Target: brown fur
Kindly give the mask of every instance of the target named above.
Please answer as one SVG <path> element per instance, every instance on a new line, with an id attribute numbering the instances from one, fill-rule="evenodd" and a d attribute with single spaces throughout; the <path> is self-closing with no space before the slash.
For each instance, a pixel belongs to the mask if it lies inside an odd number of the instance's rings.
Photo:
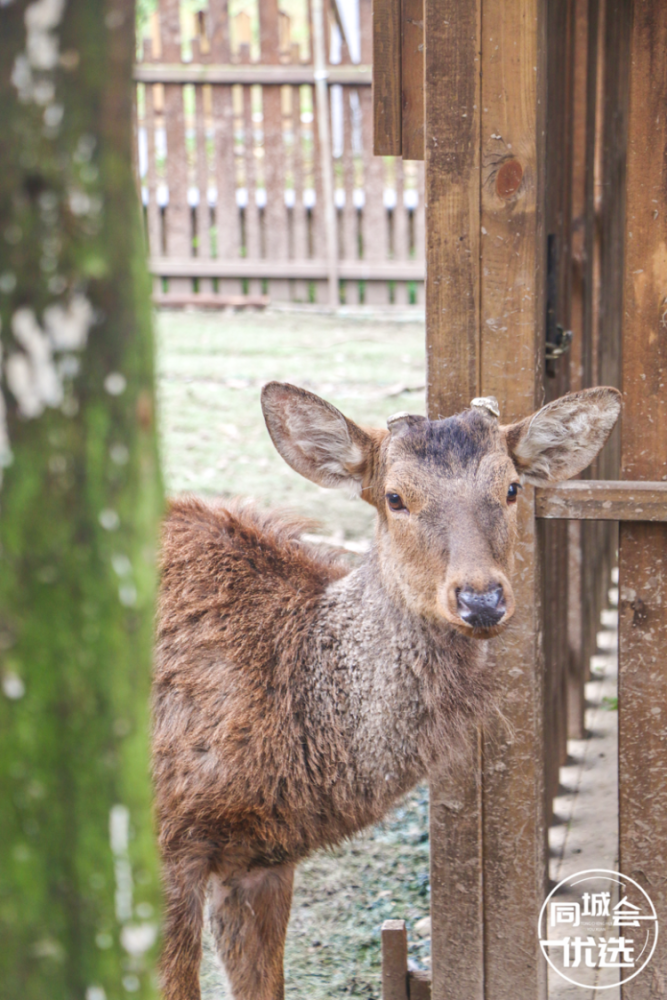
<path id="1" fill-rule="evenodd" d="M 166 1000 L 199 1000 L 198 974 L 204 901 L 208 887 L 214 936 L 236 1000 L 274 1000 L 283 996 L 283 952 L 296 862 L 315 849 L 336 843 L 378 819 L 440 759 L 453 759 L 465 747 L 467 735 L 493 704 L 493 679 L 484 668 L 484 645 L 475 640 L 495 630 L 473 630 L 457 615 L 457 588 L 502 583 L 511 617 L 510 583 L 516 512 L 506 503 L 507 487 L 518 475 L 507 445 L 508 434 L 490 416 L 474 411 L 434 424 L 414 419 L 394 433 L 364 431 L 309 393 L 275 384 L 264 392 L 265 415 L 275 444 L 293 467 L 316 481 L 356 482 L 379 511 L 376 545 L 364 564 L 353 572 L 300 541 L 301 522 L 239 506 L 228 508 L 194 499 L 174 501 L 165 525 L 154 694 L 154 770 L 167 902 L 162 975 Z M 393 513 L 384 499 L 386 491 L 401 492 L 408 510 Z"/>

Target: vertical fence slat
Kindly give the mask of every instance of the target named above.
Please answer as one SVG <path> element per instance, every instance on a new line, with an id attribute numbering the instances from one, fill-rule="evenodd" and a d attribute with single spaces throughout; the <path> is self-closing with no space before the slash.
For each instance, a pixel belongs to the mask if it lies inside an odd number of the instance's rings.
<path id="1" fill-rule="evenodd" d="M 383 159 L 379 155 L 374 155 L 369 125 L 373 115 L 373 98 L 367 87 L 360 95 L 362 116 L 364 204 L 361 215 L 363 259 L 370 262 L 386 262 L 388 255 L 388 227 L 387 214 L 384 204 L 385 168 Z M 386 305 L 389 300 L 386 282 L 376 281 L 366 281 L 364 304 L 373 305 Z"/>
<path id="2" fill-rule="evenodd" d="M 182 84 L 164 84 L 164 114 L 167 150 L 166 161 L 166 180 L 169 196 L 168 204 L 165 209 L 166 243 L 167 256 L 187 259 L 192 256 L 191 223 L 190 210 L 187 199 L 188 175 L 185 139 L 185 120 Z M 180 5 L 178 0 L 160 0 L 159 15 L 162 54 L 165 62 L 181 63 Z M 169 291 L 186 293 L 191 291 L 192 281 L 186 278 L 172 278 L 169 282 Z"/>
<path id="3" fill-rule="evenodd" d="M 196 256 L 204 260 L 210 259 L 211 255 L 210 209 L 208 196 L 209 182 L 209 171 L 206 126 L 207 128 L 204 100 L 204 88 L 201 84 L 195 87 L 195 126 L 196 148 L 196 176 L 199 199 L 195 210 L 196 226 Z M 200 279 L 199 286 L 200 292 L 209 292 L 213 289 L 211 279 Z"/>
<path id="4" fill-rule="evenodd" d="M 401 0 L 373 0 L 372 14 L 373 68 L 373 150 L 376 155 L 401 155 L 402 104 L 401 83 Z"/>
<path id="5" fill-rule="evenodd" d="M 402 0 L 401 9 L 401 26 L 402 30 L 401 49 L 402 99 L 402 131 L 401 136 L 402 156 L 407 159 L 424 160 L 424 0 Z"/>
<path id="6" fill-rule="evenodd" d="M 408 220 L 404 202 L 404 165 L 402 159 L 397 159 L 395 164 L 396 176 L 395 182 L 396 200 L 392 215 L 393 259 L 397 261 L 406 261 L 408 257 Z M 394 305 L 408 305 L 408 292 L 407 281 L 396 281 L 394 289 Z"/>
<path id="7" fill-rule="evenodd" d="M 425 70 L 428 83 L 426 95 L 426 199 L 428 207 L 426 260 L 427 264 L 426 309 L 428 406 L 431 418 L 448 416 L 468 406 L 479 390 L 479 260 L 480 252 L 479 195 L 480 35 L 480 0 L 460 2 L 425 0 Z M 459 94 L 453 109 L 451 94 Z"/>
<path id="8" fill-rule="evenodd" d="M 479 0 L 425 0 L 426 126 L 425 154 L 427 195 L 426 296 L 427 408 L 431 420 L 464 410 L 479 392 L 479 340 L 480 166 L 479 149 L 481 13 Z M 431 889 L 433 997 L 484 1000 L 482 897 L 481 791 L 478 782 L 480 759 L 478 751 L 468 770 L 452 775 L 435 775 L 431 783 Z M 417 224 L 415 235 L 418 248 L 424 231 Z M 424 212 L 424 191 L 422 186 L 418 215 Z M 451 94 L 461 95 L 452 111 Z M 460 877 L 466 891 L 455 891 Z"/>
<path id="9" fill-rule="evenodd" d="M 629 96 L 624 279 L 622 465 L 623 479 L 667 479 L 667 163 L 667 7 L 656 0 L 623 4 L 615 13 L 622 22 L 620 28 L 630 43 L 628 75 L 619 84 Z M 659 915 L 665 913 L 667 902 L 667 674 L 664 663 L 667 646 L 667 526 L 657 524 L 623 523 L 620 531 L 619 714 L 620 870 L 646 889 Z M 667 941 L 662 933 L 651 961 L 643 973 L 621 988 L 623 1000 L 652 1000 L 664 994 L 667 965 Z M 628 900 L 638 903 L 630 890 Z"/>
<path id="10" fill-rule="evenodd" d="M 544 191 L 546 83 L 546 0 L 482 0 L 482 224 L 481 317 L 482 393 L 498 397 L 502 422 L 510 422 L 530 413 L 541 399 L 544 358 Z M 511 630 L 493 641 L 493 668 L 501 674 L 502 710 L 510 725 L 496 724 L 485 731 L 483 754 L 483 815 L 485 948 L 485 996 L 494 1000 L 537 1000 L 546 996 L 546 967 L 536 936 L 537 919 L 546 893 L 546 826 L 544 784 L 544 689 L 540 639 L 540 574 L 532 491 L 528 488 L 518 502 L 519 532 L 514 579 L 517 612 Z"/>

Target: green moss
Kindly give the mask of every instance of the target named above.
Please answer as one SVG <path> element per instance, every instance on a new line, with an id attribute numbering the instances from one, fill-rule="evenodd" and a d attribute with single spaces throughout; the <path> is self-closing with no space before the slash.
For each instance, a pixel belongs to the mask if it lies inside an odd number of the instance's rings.
<path id="1" fill-rule="evenodd" d="M 3 821 L 0 825 L 0 980 L 7 1000 L 69 1000 L 98 985 L 109 1000 L 119 1000 L 130 992 L 143 1000 L 156 995 L 152 966 L 156 947 L 137 957 L 122 946 L 121 931 L 127 924 L 157 921 L 160 895 L 151 818 L 147 734 L 157 524 L 162 504 L 154 428 L 152 341 L 149 291 L 130 155 L 133 4 L 126 3 L 123 26 L 107 29 L 104 4 L 70 0 L 57 34 L 61 52 L 77 52 L 78 59 L 50 74 L 63 114 L 59 128 L 44 128 L 44 106 L 19 100 L 8 71 L 25 45 L 22 4 L 6 8 L 0 40 L 0 100 L 13 141 L 0 147 L 0 216 L 21 235 L 15 242 L 0 239 L 0 271 L 16 275 L 15 288 L 0 297 L 4 358 L 21 351 L 11 332 L 16 308 L 28 306 L 42 323 L 44 307 L 69 303 L 73 294 L 85 295 L 96 313 L 85 350 L 78 352 L 79 374 L 64 377 L 65 405 L 24 419 L 5 381 L 3 385 L 14 462 L 5 472 L 0 499 L 0 681 L 0 793 Z M 110 811 L 119 804 L 129 813 L 128 849 L 110 842 Z M 125 390 L 114 396 L 105 389 L 105 379 L 112 372 L 123 374 Z M 131 903 L 122 894 L 129 871 L 132 879 Z"/>

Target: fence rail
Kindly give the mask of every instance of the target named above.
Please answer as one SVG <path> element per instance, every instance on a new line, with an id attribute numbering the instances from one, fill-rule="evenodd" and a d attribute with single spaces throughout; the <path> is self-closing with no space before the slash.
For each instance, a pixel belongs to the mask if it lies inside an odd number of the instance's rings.
<path id="1" fill-rule="evenodd" d="M 195 301 L 199 293 L 210 301 L 260 301 L 388 305 L 423 303 L 424 265 L 423 164 L 373 155 L 370 0 L 360 0 L 358 46 L 345 36 L 341 24 L 324 11 L 320 60 L 316 43 L 317 0 L 311 2 L 302 46 L 291 41 L 291 20 L 279 10 L 277 0 L 263 0 L 259 7 L 259 60 L 251 61 L 252 30 L 246 11 L 230 20 L 226 0 L 214 0 L 193 20 L 187 37 L 178 0 L 160 0 L 134 76 L 137 82 L 137 162 L 156 299 Z M 326 191 L 331 191 L 332 210 L 328 212 Z M 317 86 L 325 89 L 318 107 Z M 349 54 L 357 47 L 355 63 Z"/>

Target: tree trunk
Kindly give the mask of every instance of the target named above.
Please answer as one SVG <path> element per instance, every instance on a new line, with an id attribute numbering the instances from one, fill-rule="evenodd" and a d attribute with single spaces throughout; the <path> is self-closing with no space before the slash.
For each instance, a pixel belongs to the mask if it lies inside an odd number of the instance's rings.
<path id="1" fill-rule="evenodd" d="M 0 473 L 0 651 L 0 991 L 6 1000 L 116 1000 L 157 995 L 152 967 L 160 898 L 151 818 L 147 747 L 149 674 L 155 570 L 156 528 L 162 504 L 154 421 L 151 318 L 143 239 L 132 167 L 134 8 L 132 0 L 2 0 L 0 7 L 0 340 Z"/>

